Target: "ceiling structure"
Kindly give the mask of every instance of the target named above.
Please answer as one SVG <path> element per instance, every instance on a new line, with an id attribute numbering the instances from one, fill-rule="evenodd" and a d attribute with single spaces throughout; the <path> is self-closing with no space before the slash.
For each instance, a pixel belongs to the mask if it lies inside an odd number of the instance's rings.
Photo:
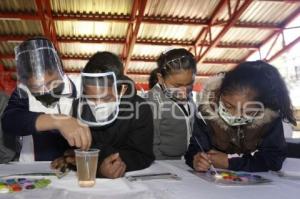
<path id="1" fill-rule="evenodd" d="M 186 48 L 195 55 L 197 62 L 197 77 L 196 81 L 201 83 L 203 78 L 231 69 L 239 63 L 248 59 L 251 55 L 259 53 L 262 47 L 269 43 L 267 53 L 259 58 L 270 61 L 275 59 L 300 41 L 300 32 L 292 41 L 286 42 L 283 32 L 288 28 L 300 28 L 287 26 L 300 15 L 300 0 L 287 0 L 283 1 L 277 0 L 0 0 L 0 70 L 1 74 L 0 87 L 5 90 L 11 90 L 15 85 L 15 74 L 14 47 L 29 38 L 36 36 L 45 36 L 52 40 L 60 53 L 65 71 L 69 73 L 79 73 L 91 55 L 98 51 L 111 51 L 120 56 L 123 61 L 126 73 L 139 84 L 147 83 L 148 74 L 156 67 L 156 60 L 161 53 L 172 48 Z"/>

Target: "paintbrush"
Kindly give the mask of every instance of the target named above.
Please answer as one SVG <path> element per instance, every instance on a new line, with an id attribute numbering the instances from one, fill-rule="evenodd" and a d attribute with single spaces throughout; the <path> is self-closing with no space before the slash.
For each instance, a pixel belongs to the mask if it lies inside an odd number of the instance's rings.
<path id="1" fill-rule="evenodd" d="M 210 169 L 214 171 L 212 172 L 215 172 L 215 177 L 218 177 L 216 178 L 220 177 L 220 175 L 217 171 L 215 167 L 213 165 L 211 161 L 209 160 L 210 165 Z M 203 148 L 199 141 L 198 140 L 194 135 L 193 137 L 197 143 L 197 144 L 202 152 L 206 154 L 206 153 Z"/>

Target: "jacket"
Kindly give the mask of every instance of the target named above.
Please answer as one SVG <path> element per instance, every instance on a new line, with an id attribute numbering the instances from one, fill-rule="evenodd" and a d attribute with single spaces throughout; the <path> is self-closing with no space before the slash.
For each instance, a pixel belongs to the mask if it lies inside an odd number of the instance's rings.
<path id="1" fill-rule="evenodd" d="M 190 144 L 185 157 L 187 164 L 192 167 L 193 163 L 193 156 L 200 151 L 197 141 L 199 141 L 206 152 L 211 149 L 215 149 L 228 154 L 238 154 L 242 156 L 240 157 L 229 158 L 229 170 L 240 170 L 252 172 L 256 172 L 272 170 L 276 171 L 281 169 L 282 165 L 287 153 L 287 147 L 284 136 L 282 121 L 278 113 L 268 108 L 264 108 L 263 117 L 255 120 L 250 124 L 234 127 L 227 125 L 217 113 L 216 106 L 212 106 L 212 102 L 217 104 L 219 100 L 219 90 L 223 76 L 218 76 L 208 82 L 202 94 L 202 100 L 199 108 L 202 118 L 197 118 L 194 128 L 193 136 L 190 140 Z"/>
<path id="2" fill-rule="evenodd" d="M 189 106 L 189 114 L 186 115 L 184 112 L 184 108 L 179 106 L 176 102 L 167 97 L 163 92 L 159 84 L 157 84 L 148 92 L 147 96 L 146 96 L 152 110 L 154 119 L 154 142 L 153 144 L 155 157 L 159 160 L 166 159 L 181 159 L 185 153 L 187 149 L 189 139 L 192 133 L 195 111 L 195 105 L 192 101 L 188 102 Z"/>
<path id="3" fill-rule="evenodd" d="M 40 114 L 44 114 L 46 112 L 38 111 L 30 111 L 30 105 L 29 98 L 32 97 L 29 92 L 26 92 L 18 87 L 14 91 L 11 96 L 2 117 L 2 125 L 4 133 L 10 136 L 21 136 L 22 148 L 24 148 L 24 138 L 32 135 L 34 152 L 34 161 L 51 161 L 61 156 L 64 152 L 69 146 L 67 142 L 61 135 L 59 131 L 53 130 L 41 133 L 36 130 L 35 125 L 37 119 Z M 71 95 L 67 98 L 75 99 L 77 95 L 76 89 L 74 84 L 70 79 Z"/>
<path id="4" fill-rule="evenodd" d="M 135 94 L 134 96 L 122 98 L 119 107 L 119 114 L 115 121 L 107 125 L 100 127 L 90 127 L 92 135 L 92 148 L 96 148 L 100 149 L 99 164 L 107 157 L 112 154 L 118 153 L 127 166 L 125 171 L 130 171 L 143 169 L 149 167 L 154 160 L 153 149 L 152 142 L 153 144 L 153 122 L 151 109 L 147 103 L 140 97 Z M 74 117 L 77 117 L 78 100 L 76 100 L 73 106 Z M 86 115 L 90 115 L 91 119 L 94 119 L 91 111 L 88 107 L 84 109 Z"/>
<path id="5" fill-rule="evenodd" d="M 16 139 L 14 139 L 14 137 L 11 139 L 7 139 L 11 137 L 4 137 L 2 130 L 1 120 L 0 123 L 0 163 L 6 163 L 13 160 L 15 156 L 16 152 L 16 150 L 14 147 L 14 146 L 16 143 L 12 145 L 8 143 L 12 143 L 16 141 Z M 5 94 L 1 92 L 0 93 L 0 116 L 1 116 L 7 104 L 9 97 Z M 10 146 L 7 145 L 9 144 Z"/>

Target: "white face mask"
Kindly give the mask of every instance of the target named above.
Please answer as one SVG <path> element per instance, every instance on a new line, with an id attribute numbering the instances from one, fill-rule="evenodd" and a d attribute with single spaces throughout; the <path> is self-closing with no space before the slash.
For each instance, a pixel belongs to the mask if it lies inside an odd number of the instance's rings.
<path id="1" fill-rule="evenodd" d="M 184 90 L 181 88 L 174 88 L 176 87 L 171 88 L 167 87 L 165 83 L 163 83 L 163 90 L 167 98 L 170 98 L 176 101 L 187 101 L 192 98 L 192 91 L 193 87 L 191 86 L 185 88 L 185 90 Z"/>
<path id="2" fill-rule="evenodd" d="M 97 104 L 89 100 L 87 100 L 88 105 L 89 105 L 92 112 L 97 122 L 101 122 L 109 120 L 109 117 L 117 110 L 118 104 L 118 103 L 114 101 L 115 102 L 109 102 L 105 103 Z"/>
<path id="3" fill-rule="evenodd" d="M 77 109 L 78 117 L 82 122 L 91 126 L 104 126 L 109 124 L 113 122 L 117 119 L 119 112 L 120 97 L 117 91 L 117 81 L 114 72 L 108 72 L 104 73 L 81 73 L 82 82 L 81 89 L 81 96 L 79 100 L 78 108 Z M 90 115 L 87 115 L 86 109 L 83 107 L 87 107 L 91 110 Z M 94 93 L 93 91 L 92 94 L 88 94 L 88 88 L 94 89 Z M 95 117 L 91 117 L 92 114 Z M 93 101 L 90 99 L 95 99 Z"/>
<path id="4" fill-rule="evenodd" d="M 246 116 L 248 117 L 240 116 L 234 116 L 230 114 L 226 108 L 221 100 L 219 102 L 219 107 L 218 112 L 221 118 L 230 126 L 239 126 L 248 124 L 253 122 L 255 118 L 255 115 L 254 117 Z"/>

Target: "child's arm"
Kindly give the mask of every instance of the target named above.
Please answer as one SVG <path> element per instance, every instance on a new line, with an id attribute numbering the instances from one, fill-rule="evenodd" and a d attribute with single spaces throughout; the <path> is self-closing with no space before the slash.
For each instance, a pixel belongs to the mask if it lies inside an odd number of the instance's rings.
<path id="1" fill-rule="evenodd" d="M 209 139 L 207 130 L 208 130 L 206 125 L 202 120 L 202 119 L 195 117 L 195 121 L 193 127 L 193 133 L 191 139 L 190 137 L 190 142 L 188 148 L 188 149 L 185 155 L 186 164 L 193 168 L 193 161 L 194 157 L 198 152 L 202 152 L 198 145 L 197 140 L 199 143 L 204 148 L 202 149 L 206 152 L 210 150 L 208 149 L 211 149 L 211 143 Z"/>
<path id="2" fill-rule="evenodd" d="M 2 127 L 4 132 L 19 136 L 23 136 L 30 135 L 37 132 L 35 125 L 37 119 L 41 113 L 35 112 L 30 112 L 29 109 L 29 105 L 28 98 L 21 98 L 19 92 L 23 92 L 20 90 L 16 89 L 12 94 L 10 98 L 7 106 L 3 114 L 2 119 Z"/>
<path id="3" fill-rule="evenodd" d="M 91 137 L 89 128 L 84 125 L 80 125 L 77 120 L 69 116 L 59 115 L 55 115 L 53 118 L 53 115 L 45 114 L 41 112 L 35 112 L 29 111 L 29 104 L 28 99 L 25 95 L 22 99 L 19 92 L 22 92 L 22 90 L 16 90 L 12 94 L 7 106 L 4 112 L 2 119 L 2 127 L 4 132 L 12 134 L 17 136 L 21 136 L 32 135 L 38 133 L 43 133 L 54 130 L 58 130 L 64 138 L 68 141 L 71 146 L 76 146 L 85 149 L 89 148 L 91 143 Z"/>
<path id="4" fill-rule="evenodd" d="M 274 125 L 270 130 L 265 136 L 262 142 L 258 147 L 258 151 L 253 154 L 255 155 L 248 154 L 241 157 L 233 158 L 229 159 L 229 170 L 240 170 L 252 172 L 261 172 L 270 170 L 277 171 L 281 169 L 283 161 L 285 160 L 287 152 L 287 147 L 284 136 L 282 124 L 281 119 L 278 119 L 270 125 Z"/>

